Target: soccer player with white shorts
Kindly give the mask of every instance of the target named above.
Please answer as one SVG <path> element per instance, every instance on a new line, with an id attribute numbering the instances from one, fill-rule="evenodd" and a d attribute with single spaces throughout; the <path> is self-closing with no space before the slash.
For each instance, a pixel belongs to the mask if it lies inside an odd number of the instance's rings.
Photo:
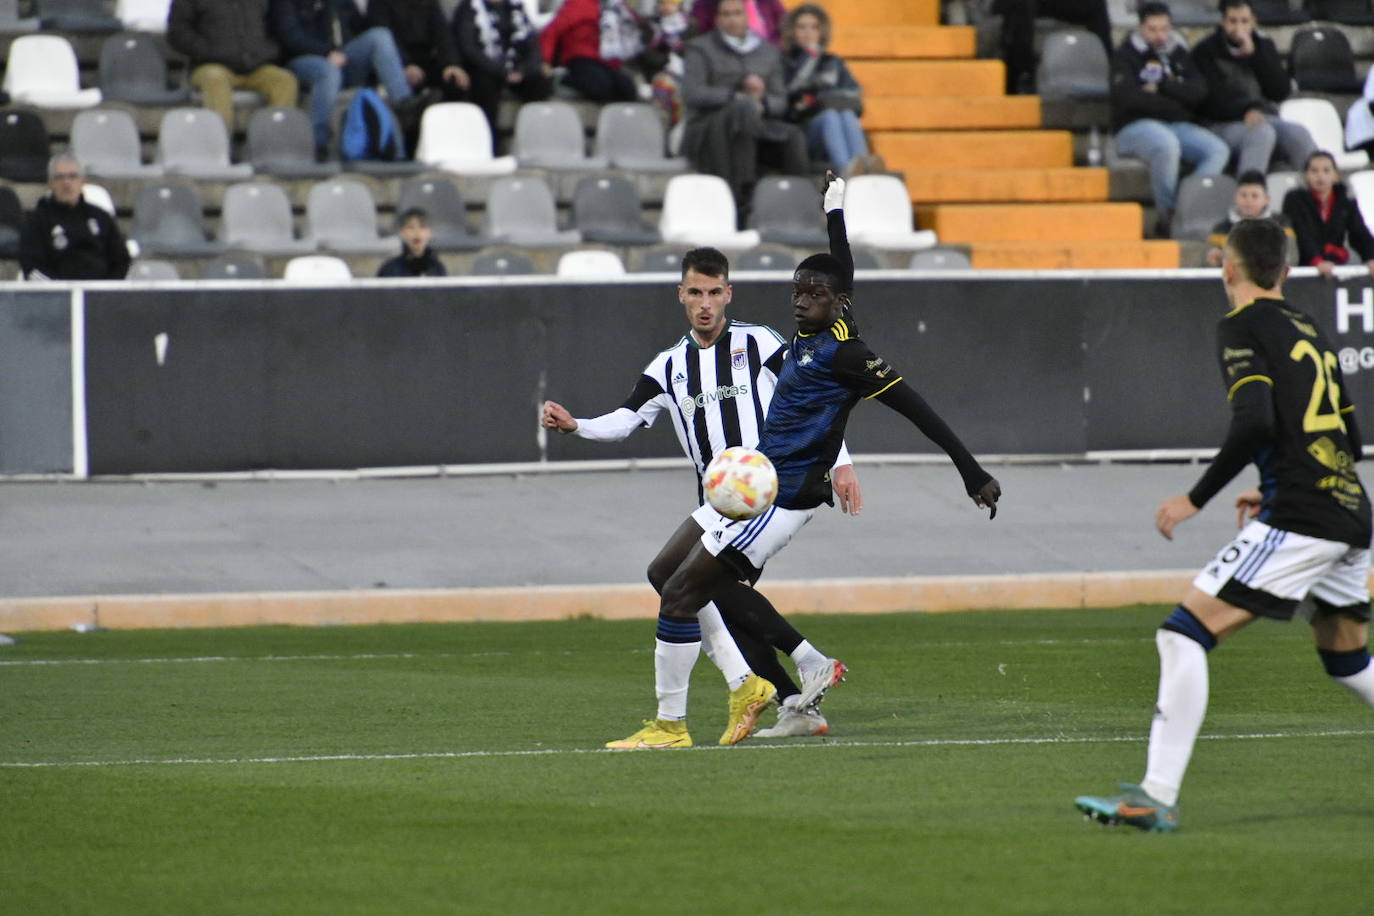
<path id="1" fill-rule="evenodd" d="M 1354 410 L 1343 386 L 1336 355 L 1311 317 L 1283 302 L 1281 288 L 1286 272 L 1286 235 L 1276 221 L 1242 220 L 1230 232 L 1223 256 L 1223 281 L 1231 310 L 1218 324 L 1218 350 L 1232 415 L 1227 437 L 1212 464 L 1190 492 L 1166 499 L 1156 514 L 1156 527 L 1168 539 L 1177 524 L 1193 516 L 1252 460 L 1260 470 L 1261 486 L 1237 497 L 1240 533 L 1200 571 L 1186 597 L 1155 633 L 1161 668 L 1157 704 L 1149 739 L 1146 772 L 1140 784 L 1121 783 L 1118 796 L 1080 796 L 1074 803 L 1090 819 L 1164 833 L 1178 829 L 1178 794 L 1207 708 L 1209 688 L 1207 654 L 1221 641 L 1260 617 L 1289 621 L 1305 598 L 1313 602 L 1311 625 L 1320 660 L 1329 677 L 1374 707 L 1374 672 L 1368 648 L 1371 505 L 1354 467 L 1363 452 Z"/>

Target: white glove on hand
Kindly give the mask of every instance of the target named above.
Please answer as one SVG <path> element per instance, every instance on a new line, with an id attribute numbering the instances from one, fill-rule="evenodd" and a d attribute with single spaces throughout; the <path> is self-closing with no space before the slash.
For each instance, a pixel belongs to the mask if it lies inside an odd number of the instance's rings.
<path id="1" fill-rule="evenodd" d="M 836 177 L 829 182 L 824 193 L 823 206 L 826 214 L 843 208 L 845 193 L 845 182 L 842 178 Z"/>

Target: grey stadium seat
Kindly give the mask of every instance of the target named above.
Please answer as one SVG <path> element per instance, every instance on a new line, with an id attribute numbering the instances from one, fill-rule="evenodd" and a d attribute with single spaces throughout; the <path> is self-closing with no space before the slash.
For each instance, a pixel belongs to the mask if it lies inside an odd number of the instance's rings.
<path id="1" fill-rule="evenodd" d="M 0 111 L 0 178 L 18 182 L 32 182 L 43 183 L 47 181 L 47 163 L 51 154 L 49 134 L 41 117 L 33 111 L 11 109 Z"/>
<path id="2" fill-rule="evenodd" d="M 229 139 L 224 123 L 216 113 L 208 109 L 195 107 L 179 107 L 167 111 L 163 116 L 159 130 L 157 160 L 169 174 L 185 174 L 196 179 L 226 181 L 237 180 L 251 176 L 253 168 L 248 164 L 230 164 Z"/>
<path id="3" fill-rule="evenodd" d="M 116 179 L 137 179 L 161 177 L 165 172 L 160 165 L 143 163 L 141 159 L 142 144 L 135 121 L 130 113 L 122 109 L 98 108 L 79 111 L 74 118 L 71 130 L 71 149 L 92 177 Z"/>
<path id="4" fill-rule="evenodd" d="M 1284 198 L 1289 191 L 1303 186 L 1304 182 L 1302 174 L 1296 171 L 1273 171 L 1266 176 L 1266 185 L 1272 208 L 1276 210 L 1280 209 Z"/>
<path id="5" fill-rule="evenodd" d="M 864 248 L 853 248 L 851 254 L 854 262 L 855 270 L 873 270 L 884 269 L 884 265 L 875 252 L 870 249 Z"/>
<path id="6" fill-rule="evenodd" d="M 1175 210 L 1170 229 L 1171 236 L 1176 239 L 1204 240 L 1209 236 L 1214 225 L 1226 217 L 1232 204 L 1237 184 L 1234 178 L 1226 175 L 1194 175 L 1188 176 L 1180 182 Z"/>
<path id="7" fill-rule="evenodd" d="M 643 218 L 643 208 L 630 181 L 619 176 L 588 176 L 579 180 L 575 188 L 572 209 L 573 224 L 582 234 L 583 240 L 615 245 L 650 245 L 660 243 L 662 238 L 658 230 L 647 225 Z"/>
<path id="8" fill-rule="evenodd" d="M 229 186 L 224 193 L 218 237 L 227 247 L 266 254 L 278 253 L 295 255 L 314 251 L 316 246 L 312 241 L 296 239 L 294 232 L 291 205 L 283 188 L 277 184 L 265 182 L 246 182 Z"/>
<path id="9" fill-rule="evenodd" d="M 970 258 L 961 251 L 950 249 L 933 248 L 917 252 L 913 256 L 909 265 L 910 270 L 972 269 Z"/>
<path id="10" fill-rule="evenodd" d="M 1340 29 L 1332 26 L 1315 26 L 1298 30 L 1293 36 L 1290 51 L 1290 72 L 1300 89 L 1307 92 L 1359 94 L 1363 83 L 1357 75 L 1353 51 L 1348 39 Z"/>
<path id="11" fill-rule="evenodd" d="M 266 107 L 254 111 L 248 123 L 246 157 L 256 173 L 267 173 L 279 178 L 317 180 L 333 177 L 339 173 L 340 167 L 337 162 L 317 162 L 315 157 L 313 130 L 308 113 L 300 109 L 283 107 Z"/>
<path id="12" fill-rule="evenodd" d="M 1353 25 L 1374 25 L 1374 12 L 1370 0 L 1317 0 L 1316 8 L 1317 18 Z M 1271 20 L 1265 19 L 1256 8 L 1256 13 L 1261 22 L 1269 24 Z M 1268 0 L 1270 4 L 1279 0 Z"/>
<path id="13" fill-rule="evenodd" d="M 255 255 L 244 253 L 232 252 L 220 256 L 205 263 L 201 269 L 199 278 L 205 280 L 249 280 L 264 279 L 267 275 L 265 266 L 261 258 Z"/>
<path id="14" fill-rule="evenodd" d="M 471 274 L 484 276 L 493 275 L 531 275 L 537 273 L 533 263 L 527 256 L 516 252 L 500 251 L 490 251 L 478 255 L 474 262 L 471 270 Z"/>
<path id="15" fill-rule="evenodd" d="M 120 21 L 106 12 L 104 0 L 35 0 L 32 7 L 44 30 L 56 32 L 108 32 L 117 31 L 123 27 Z"/>
<path id="16" fill-rule="evenodd" d="M 657 109 L 645 103 L 624 102 L 607 104 L 602 109 L 598 119 L 595 142 L 595 154 L 608 158 L 613 167 L 633 171 L 660 172 L 686 171 L 689 167 L 686 158 L 666 156 L 666 135 L 662 119 Z"/>
<path id="17" fill-rule="evenodd" d="M 131 235 L 138 243 L 143 253 L 194 257 L 208 257 L 223 252 L 223 246 L 208 239 L 200 199 L 194 187 L 182 182 L 164 181 L 146 185 L 138 193 L 134 205 Z"/>
<path id="18" fill-rule="evenodd" d="M 553 195 L 549 187 L 542 179 L 526 177 L 494 178 L 489 188 L 486 209 L 487 218 L 486 233 L 489 238 L 512 245 L 534 247 L 576 245 L 582 241 L 581 233 L 576 230 L 561 230 L 557 228 L 556 209 Z"/>
<path id="19" fill-rule="evenodd" d="M 190 92 L 186 87 L 170 88 L 168 84 L 168 67 L 159 43 L 147 34 L 135 32 L 122 32 L 109 37 L 103 42 L 99 59 L 98 82 L 104 100 L 124 101 L 140 105 L 174 106 L 187 104 Z"/>
<path id="20" fill-rule="evenodd" d="M 732 269 L 738 271 L 793 271 L 798 263 L 798 257 L 789 249 L 774 245 L 761 245 L 743 253 L 732 261 Z"/>
<path id="21" fill-rule="evenodd" d="M 1046 98 L 1065 98 L 1081 100 L 1106 99 L 1109 93 L 1109 62 L 1106 52 L 1098 38 L 1086 30 L 1072 29 L 1053 32 L 1046 37 L 1036 75 L 1037 94 Z"/>
<path id="22" fill-rule="evenodd" d="M 139 259 L 132 263 L 125 279 L 133 281 L 153 281 L 180 280 L 180 275 L 175 265 L 168 261 L 157 259 Z"/>
<path id="23" fill-rule="evenodd" d="M 661 246 L 645 249 L 632 249 L 630 262 L 628 266 L 631 273 L 672 273 L 681 276 L 681 263 L 687 248 L 679 246 Z"/>
<path id="24" fill-rule="evenodd" d="M 35 18 L 20 18 L 18 13 L 19 9 L 19 0 L 0 0 L 0 32 L 13 33 L 25 32 L 37 30 L 40 26 L 39 21 Z"/>
<path id="25" fill-rule="evenodd" d="M 397 250 L 397 242 L 391 238 L 380 238 L 377 229 L 377 215 L 375 202 L 367 186 L 357 179 L 343 177 L 317 183 L 309 191 L 306 208 L 306 238 L 312 240 L 319 247 L 342 253 L 357 254 L 391 254 Z"/>
<path id="26" fill-rule="evenodd" d="M 1313 18 L 1310 11 L 1305 7 L 1312 5 L 1305 0 L 1295 9 L 1285 0 L 1251 0 L 1250 5 L 1258 23 L 1265 28 L 1281 25 L 1291 25 L 1305 23 Z M 1322 18 L 1339 19 L 1339 16 L 1333 16 L 1328 12 Z M 1356 0 L 1363 3 L 1368 8 L 1368 0 Z M 1332 0 L 1327 0 L 1327 5 L 1331 4 Z"/>
<path id="27" fill-rule="evenodd" d="M 829 243 L 824 217 L 815 188 L 809 179 L 793 176 L 769 176 L 759 180 L 754 190 L 748 227 L 758 230 L 762 241 L 801 247 L 824 247 Z"/>
<path id="28" fill-rule="evenodd" d="M 479 235 L 470 232 L 467 225 L 466 204 L 457 186 L 449 178 L 440 176 L 420 176 L 405 180 L 400 186 L 395 209 L 398 221 L 401 214 L 410 209 L 419 208 L 427 213 L 432 234 L 432 247 L 438 251 L 468 251 L 482 248 L 486 241 Z"/>
<path id="29" fill-rule="evenodd" d="M 519 107 L 511 146 L 519 166 L 564 170 L 605 169 L 609 163 L 605 155 L 588 156 L 585 150 L 586 141 L 581 119 L 571 104 L 559 101 L 525 103 Z"/>

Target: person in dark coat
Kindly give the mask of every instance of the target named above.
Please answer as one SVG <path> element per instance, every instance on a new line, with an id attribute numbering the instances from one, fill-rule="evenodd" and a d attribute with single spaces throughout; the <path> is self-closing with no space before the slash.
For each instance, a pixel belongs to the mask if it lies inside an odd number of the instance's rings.
<path id="1" fill-rule="evenodd" d="M 1374 239 L 1360 212 L 1357 202 L 1349 195 L 1346 185 L 1342 183 L 1332 155 L 1324 150 L 1312 154 L 1304 165 L 1305 188 L 1296 188 L 1288 192 L 1283 203 L 1283 213 L 1291 222 L 1298 241 L 1298 261 L 1300 265 L 1315 266 L 1324 277 L 1331 277 L 1335 267 L 1362 261 L 1374 275 Z"/>
<path id="2" fill-rule="evenodd" d="M 447 276 L 446 268 L 430 248 L 432 233 L 427 212 L 419 208 L 411 208 L 401 214 L 399 220 L 400 227 L 398 232 L 402 245 L 401 254 L 385 262 L 380 266 L 377 276 L 392 278 L 437 277 Z"/>
<path id="3" fill-rule="evenodd" d="M 828 51 L 831 32 L 830 18 L 822 7 L 808 3 L 797 7 L 786 16 L 783 27 L 785 47 L 783 65 L 791 116 L 806 132 L 810 155 L 817 159 L 828 159 L 839 174 L 846 175 L 883 170 L 875 158 L 870 157 L 868 143 L 859 119 L 863 109 L 861 88 L 842 58 Z"/>
<path id="4" fill-rule="evenodd" d="M 406 80 L 414 93 L 427 88 L 439 90 L 445 101 L 463 100 L 470 82 L 469 76 L 462 66 L 453 38 L 449 22 L 439 0 L 369 0 L 366 19 L 371 27 L 388 29 L 400 53 Z"/>
<path id="5" fill-rule="evenodd" d="M 78 280 L 101 280 L 124 279 L 132 262 L 126 244 L 112 215 L 85 200 L 83 195 L 84 171 L 79 161 L 72 155 L 64 153 L 52 157 L 48 167 L 50 193 L 41 198 L 26 218 L 21 232 L 20 267 L 27 279 Z"/>
<path id="6" fill-rule="evenodd" d="M 499 107 L 503 93 L 509 89 L 521 102 L 541 101 L 548 98 L 552 91 L 551 69 L 543 64 L 539 37 L 522 0 L 463 0 L 455 11 L 452 24 L 453 36 L 459 58 L 470 79 L 469 99 L 483 110 L 490 125 L 494 149 L 497 144 Z"/>

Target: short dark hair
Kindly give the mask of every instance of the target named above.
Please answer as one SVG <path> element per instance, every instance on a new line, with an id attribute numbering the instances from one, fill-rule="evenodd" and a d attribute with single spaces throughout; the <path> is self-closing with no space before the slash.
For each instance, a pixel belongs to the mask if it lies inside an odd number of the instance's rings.
<path id="1" fill-rule="evenodd" d="M 1329 151 L 1318 149 L 1308 155 L 1303 164 L 1304 173 L 1317 158 L 1324 158 L 1331 162 L 1333 168 L 1338 169 L 1334 155 Z"/>
<path id="2" fill-rule="evenodd" d="M 689 270 L 708 276 L 722 279 L 728 281 L 729 277 L 729 262 L 727 257 L 718 249 L 711 247 L 700 247 L 689 250 L 685 253 L 682 260 L 682 277 L 684 278 Z"/>
<path id="3" fill-rule="evenodd" d="M 1141 3 L 1138 8 L 1138 21 L 1142 23 L 1149 18 L 1160 15 L 1167 17 L 1172 21 L 1171 11 L 1167 3 L 1156 0 L 1149 0 L 1149 2 Z"/>
<path id="4" fill-rule="evenodd" d="M 1267 189 L 1267 180 L 1264 173 L 1256 169 L 1251 169 L 1240 174 L 1237 180 L 1237 185 L 1258 185 L 1263 186 Z"/>
<path id="5" fill-rule="evenodd" d="M 817 253 L 807 257 L 799 263 L 794 272 L 794 283 L 803 272 L 814 272 L 825 276 L 831 281 L 829 285 L 838 293 L 852 293 L 852 273 L 846 269 L 839 259 L 828 253 Z"/>
<path id="6" fill-rule="evenodd" d="M 1241 7 L 1253 8 L 1252 0 L 1219 0 L 1218 7 L 1219 14 L 1224 17 L 1228 10 Z"/>
<path id="7" fill-rule="evenodd" d="M 1233 227 L 1228 235 L 1226 244 L 1240 264 L 1240 268 L 1249 279 L 1262 289 L 1273 289 L 1281 282 L 1286 264 L 1287 246 L 1287 235 L 1278 222 L 1271 218 L 1239 220 Z"/>
<path id="8" fill-rule="evenodd" d="M 417 220 L 424 225 L 428 227 L 430 221 L 428 212 L 424 209 L 419 207 L 412 207 L 403 211 L 398 215 L 396 223 L 398 228 L 403 226 L 412 220 Z"/>

